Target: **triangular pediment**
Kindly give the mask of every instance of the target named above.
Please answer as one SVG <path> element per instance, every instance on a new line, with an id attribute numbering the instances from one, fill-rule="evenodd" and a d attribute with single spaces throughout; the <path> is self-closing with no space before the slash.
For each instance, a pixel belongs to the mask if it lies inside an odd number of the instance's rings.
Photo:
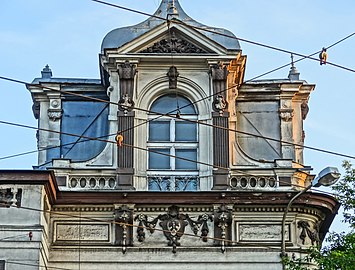
<path id="1" fill-rule="evenodd" d="M 161 25 L 155 28 L 141 36 L 124 45 L 118 49 L 118 53 L 138 54 L 167 55 L 171 53 L 185 55 L 224 55 L 228 54 L 227 49 L 195 30 L 178 24 L 174 24 L 169 28 L 165 25 Z"/>

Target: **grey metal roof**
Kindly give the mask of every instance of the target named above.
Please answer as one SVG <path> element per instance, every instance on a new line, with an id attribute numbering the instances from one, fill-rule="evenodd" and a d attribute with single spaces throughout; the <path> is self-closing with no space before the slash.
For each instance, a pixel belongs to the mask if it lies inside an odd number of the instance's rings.
<path id="1" fill-rule="evenodd" d="M 151 17 L 146 20 L 136 25 L 115 29 L 108 33 L 103 40 L 101 48 L 102 52 L 106 49 L 118 48 L 135 39 L 154 28 L 166 22 L 165 21 L 154 17 Z M 189 25 L 200 27 L 219 33 L 235 37 L 233 33 L 225 29 L 210 27 L 202 24 L 194 20 L 186 14 L 177 0 L 162 0 L 161 4 L 153 16 L 157 16 L 166 19 L 168 14 L 174 13 L 174 19 L 181 21 Z M 196 30 L 229 50 L 241 50 L 241 49 L 238 39 L 231 38 L 208 32 L 200 30 Z"/>
<path id="2" fill-rule="evenodd" d="M 90 79 L 72 78 L 35 78 L 32 82 L 31 84 L 48 83 L 68 84 L 90 84 L 99 85 L 101 84 L 101 80 L 99 79 Z"/>
<path id="3" fill-rule="evenodd" d="M 248 85 L 255 85 L 272 84 L 289 83 L 303 83 L 307 84 L 307 81 L 303 80 L 299 80 L 281 79 L 262 79 L 264 80 L 260 80 L 248 81 L 243 84 Z"/>

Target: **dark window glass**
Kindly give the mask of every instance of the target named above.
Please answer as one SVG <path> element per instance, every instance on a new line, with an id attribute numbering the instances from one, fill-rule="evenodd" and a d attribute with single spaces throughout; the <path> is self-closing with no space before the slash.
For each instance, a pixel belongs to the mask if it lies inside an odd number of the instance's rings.
<path id="1" fill-rule="evenodd" d="M 170 141 L 170 121 L 151 121 L 149 125 L 149 141 Z"/>
<path id="2" fill-rule="evenodd" d="M 190 170 L 196 170 L 197 168 L 197 163 L 193 161 L 197 161 L 197 150 L 195 149 L 176 149 L 175 154 L 177 158 L 175 160 L 175 168 L 178 170 L 183 170 L 181 169 Z M 183 160 L 178 158 L 183 158 L 185 159 L 192 160 L 192 161 Z"/>
<path id="3" fill-rule="evenodd" d="M 149 178 L 149 184 L 148 182 L 149 187 L 148 187 L 150 191 L 171 191 L 171 182 L 170 178 L 166 177 L 151 177 L 153 178 Z"/>
<path id="4" fill-rule="evenodd" d="M 98 138 L 105 139 L 108 134 L 108 108 L 107 104 L 100 102 L 74 101 L 63 102 L 62 132 L 93 138 Z M 106 142 L 95 140 L 91 140 L 63 134 L 61 136 L 61 144 L 62 144 L 60 156 L 62 158 L 71 159 L 74 161 L 85 161 L 95 157 L 103 150 L 106 145 Z"/>
<path id="5" fill-rule="evenodd" d="M 175 141 L 187 141 L 193 142 L 197 141 L 197 124 L 195 123 L 190 122 L 176 121 L 175 136 Z"/>
<path id="6" fill-rule="evenodd" d="M 169 156 L 158 154 L 161 153 L 166 154 L 170 154 L 170 149 L 159 149 L 153 148 L 149 153 L 149 169 L 154 169 L 158 170 L 165 169 L 169 170 L 170 168 L 170 158 Z M 155 152 L 150 152 L 153 151 Z"/>
<path id="7" fill-rule="evenodd" d="M 197 178 L 185 178 L 187 179 L 181 178 L 176 178 L 175 183 L 175 190 L 178 191 L 196 191 L 198 185 Z"/>
<path id="8" fill-rule="evenodd" d="M 196 114 L 195 108 L 194 107 L 192 103 L 187 99 L 185 97 L 173 95 L 164 95 L 156 100 L 151 107 L 151 111 L 161 113 L 176 113 L 178 110 L 178 106 L 180 110 L 181 115 L 182 114 Z"/>

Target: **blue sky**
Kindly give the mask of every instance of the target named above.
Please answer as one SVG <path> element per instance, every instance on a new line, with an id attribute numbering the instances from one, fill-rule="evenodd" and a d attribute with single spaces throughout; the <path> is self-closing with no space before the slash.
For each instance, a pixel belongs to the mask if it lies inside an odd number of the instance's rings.
<path id="1" fill-rule="evenodd" d="M 138 23 L 147 17 L 95 3 L 89 0 L 2 0 L 0 4 L 0 75 L 29 82 L 40 76 L 40 72 L 45 65 L 49 64 L 55 77 L 92 78 L 99 78 L 98 55 L 103 37 L 112 29 Z M 205 24 L 229 29 L 238 37 L 305 54 L 311 54 L 339 40 L 355 31 L 355 1 L 351 0 L 332 1 L 328 0 L 301 0 L 293 1 L 275 0 L 271 1 L 259 0 L 224 0 L 220 1 L 206 0 L 179 0 L 185 11 L 193 18 Z M 301 78 L 317 86 L 309 102 L 310 111 L 305 122 L 306 145 L 351 155 L 355 155 L 355 144 L 353 138 L 355 127 L 354 101 L 355 97 L 355 74 L 329 65 L 321 66 L 315 61 L 305 60 L 295 65 L 301 73 Z M 31 96 L 24 86 L 0 80 L 0 120 L 20 123 L 33 126 L 37 125 L 31 110 L 32 104 Z M 246 80 L 289 62 L 290 55 L 242 42 L 243 54 L 248 55 L 246 74 Z M 0 157 L 19 153 L 36 149 L 35 131 L 0 124 Z M 329 50 L 329 61 L 355 69 L 355 36 Z M 340 167 L 344 158 L 318 152 L 305 150 L 305 163 L 314 167 L 314 175 L 328 165 Z M 36 154 L 0 161 L 0 169 L 29 169 L 36 164 Z M 159 4 L 159 0 L 134 1 L 130 0 L 112 0 L 113 3 L 150 13 L 154 12 Z M 287 78 L 289 67 L 263 78 Z M 332 229 L 340 229 L 341 225 L 338 221 Z"/>

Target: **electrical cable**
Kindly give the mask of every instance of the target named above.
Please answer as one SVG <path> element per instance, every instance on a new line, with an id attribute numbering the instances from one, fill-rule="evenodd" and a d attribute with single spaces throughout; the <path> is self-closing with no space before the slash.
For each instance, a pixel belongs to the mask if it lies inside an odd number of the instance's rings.
<path id="1" fill-rule="evenodd" d="M 230 35 L 211 30 L 204 27 L 194 26 L 195 25 L 190 25 L 182 21 L 176 20 L 169 20 L 168 18 L 164 18 L 153 14 L 153 15 L 148 13 L 129 8 L 99 0 L 91 0 L 91 1 L 109 6 L 124 10 L 142 15 L 158 19 L 167 22 L 173 21 L 174 23 L 182 25 L 187 27 L 191 29 L 198 30 L 229 38 L 238 40 L 247 43 L 263 47 L 281 52 L 289 54 L 293 54 L 297 56 L 302 57 L 319 62 L 319 59 L 308 56 L 298 53 L 268 45 L 262 43 L 249 40 L 243 38 L 239 38 L 233 35 Z M 355 70 L 350 68 L 327 61 L 327 64 L 346 70 L 351 72 L 355 72 Z M 342 41 L 350 37 L 355 34 L 355 32 L 347 37 L 342 40 Z"/>
<path id="2" fill-rule="evenodd" d="M 24 155 L 30 154 L 49 149 L 60 147 L 60 146 L 53 146 L 55 147 L 51 147 L 43 149 L 35 150 L 27 152 L 12 155 L 3 157 L 0 158 L 0 160 L 16 157 Z M 256 79 L 269 74 L 290 65 L 289 63 L 264 73 L 246 81 L 244 83 L 255 80 Z M 163 116 L 159 116 L 153 119 L 150 119 L 132 127 L 126 129 L 122 131 L 119 133 L 123 133 L 130 130 L 155 120 Z M 349 35 L 334 43 L 326 48 L 328 49 L 334 46 L 355 35 L 355 33 L 353 33 Z M 22 81 L 0 76 L 0 79 L 7 80 L 13 82 L 22 84 L 29 85 L 29 84 L 23 81 Z M 196 101 L 191 104 L 195 104 L 198 102 L 202 101 L 207 98 L 209 98 L 215 95 L 222 93 L 222 91 L 211 95 L 202 99 Z M 304 60 L 307 57 L 303 57 L 293 62 L 294 63 Z M 230 89 L 235 88 L 235 86 L 231 86 L 233 87 L 226 88 L 223 92 L 224 92 Z M 310 56 L 314 55 L 319 53 L 319 51 L 309 55 Z M 115 134 L 110 134 L 112 135 L 107 135 L 101 137 L 106 137 L 114 135 Z M 177 110 L 174 110 L 168 113 L 169 114 L 173 113 Z M 63 146 L 70 145 L 72 144 L 66 144 L 64 145 L 60 145 Z M 55 90 L 51 88 L 50 88 L 49 90 Z M 82 142 L 86 141 L 88 140 L 84 140 Z M 190 106 L 191 105 L 186 105 L 186 106 Z M 182 107 L 183 109 L 185 106 Z"/>
<path id="3" fill-rule="evenodd" d="M 52 147 L 43 149 L 35 150 L 27 152 L 1 157 L 0 160 L 16 157 L 29 154 L 36 153 L 39 151 L 55 148 L 68 145 L 72 145 L 70 144 L 64 144 L 66 145 L 56 146 Z M 281 66 L 277 68 L 271 70 L 255 77 L 244 82 L 245 83 L 256 80 L 256 79 L 274 72 L 290 65 L 290 63 Z M 163 116 L 159 116 L 153 119 L 148 119 L 148 120 L 134 126 L 121 131 L 119 133 L 123 133 L 140 126 L 146 124 L 150 122 L 158 119 Z M 224 90 L 201 99 L 194 102 L 191 104 L 195 104 L 202 101 L 206 99 L 222 93 L 230 89 L 235 88 L 235 86 L 231 86 L 233 87 L 229 87 Z M 332 44 L 326 47 L 328 49 L 335 46 L 336 45 L 355 35 L 355 33 L 353 33 Z M 26 85 L 30 85 L 29 84 L 23 81 L 18 80 L 0 76 L 0 79 L 22 84 Z M 308 57 L 303 57 L 293 62 L 294 63 L 299 62 L 307 58 Z M 318 51 L 314 53 L 309 55 L 310 56 L 316 55 L 320 52 Z M 112 134 L 103 136 L 101 137 L 106 137 L 115 135 L 116 134 Z M 175 110 L 169 112 L 166 114 L 171 114 L 177 111 Z M 54 90 L 55 89 L 50 88 L 50 90 Z M 186 106 L 190 106 L 191 105 L 186 105 Z M 183 109 L 185 106 L 182 107 Z M 87 140 L 82 141 L 83 142 Z"/>
<path id="4" fill-rule="evenodd" d="M 179 118 L 185 121 L 198 123 L 202 125 L 214 127 L 219 128 L 238 133 L 255 137 L 283 143 L 300 147 L 329 154 L 335 155 L 351 159 L 355 159 L 355 156 L 339 153 L 318 148 L 295 143 L 272 138 L 251 133 L 223 127 L 210 124 L 197 120 L 191 120 Z M 76 93 L 69 91 L 60 90 L 44 86 L 33 85 L 42 88 L 56 92 L 59 92 L 75 96 L 81 97 L 87 99 L 110 104 L 119 105 L 119 103 L 115 102 L 108 101 L 103 99 L 92 97 L 85 95 Z M 134 106 L 131 108 L 141 111 L 162 116 L 166 116 L 174 118 L 177 118 L 176 115 L 165 114 L 151 111 L 150 110 L 139 108 Z M 0 76 L 0 79 L 3 79 L 15 82 L 19 82 L 23 84 L 27 84 L 24 82 Z M 190 105 L 184 105 L 189 107 Z M 97 138 L 91 138 L 94 140 Z M 49 131 L 48 129 L 44 131 Z M 226 90 L 221 90 L 224 91 Z"/>
<path id="5" fill-rule="evenodd" d="M 7 264 L 17 265 L 26 266 L 30 266 L 43 268 L 57 270 L 74 270 L 76 269 L 68 268 L 56 267 L 42 266 L 39 264 L 33 264 L 20 262 L 10 261 L 6 261 Z"/>
<path id="6" fill-rule="evenodd" d="M 52 215 L 56 215 L 65 217 L 78 218 L 78 216 L 76 215 L 48 210 L 36 209 L 36 208 L 20 206 L 13 206 L 9 205 L 4 202 L 0 201 L 0 205 L 2 205 L 6 207 L 24 209 L 24 210 L 33 211 L 44 213 L 49 213 Z M 92 222 L 96 222 L 112 224 L 140 229 L 145 229 L 149 230 L 151 228 L 147 226 L 142 226 L 129 223 L 110 220 L 106 220 L 89 217 L 80 217 L 84 220 Z M 203 238 L 210 240 L 219 241 L 231 244 L 239 244 L 242 246 L 252 246 L 261 247 L 269 249 L 273 249 L 280 250 L 280 247 L 264 246 L 260 246 L 259 244 L 245 243 L 241 244 L 238 241 L 214 237 L 207 236 Z M 187 233 L 182 234 L 185 236 L 197 238 L 201 238 L 201 236 L 195 234 Z M 161 229 L 154 227 L 154 231 L 166 233 L 172 233 L 168 230 Z M 81 202 L 77 202 L 76 204 L 81 204 Z"/>
<path id="7" fill-rule="evenodd" d="M 159 152 L 144 148 L 130 145 L 126 144 L 121 144 L 124 146 L 128 147 L 132 147 L 139 150 L 159 154 L 164 156 L 173 157 L 173 158 L 182 160 L 211 167 L 225 170 L 229 170 L 230 168 L 225 167 L 211 164 L 194 160 L 189 159 L 168 154 Z M 0 122 L 1 123 L 9 124 L 11 125 L 19 127 L 34 129 L 36 129 L 44 131 L 49 131 L 46 129 L 41 129 L 34 127 L 18 124 L 1 121 Z M 114 141 L 100 139 L 81 136 L 82 137 L 81 138 L 97 140 L 109 143 L 113 143 L 116 144 L 116 142 Z M 233 171 L 237 172 L 243 175 L 253 177 L 258 177 L 255 175 L 249 174 L 244 171 L 238 170 L 233 169 Z M 64 133 L 65 134 L 71 136 L 80 136 L 80 135 L 71 134 L 67 133 Z M 53 132 L 58 133 L 62 133 L 62 132 L 57 131 L 53 131 Z M 303 186 L 297 185 L 293 185 L 299 187 L 303 188 Z M 288 184 L 290 183 L 286 182 L 284 182 Z"/>
<path id="8" fill-rule="evenodd" d="M 165 153 L 164 153 L 150 149 L 143 148 L 141 147 L 128 144 L 122 143 L 122 146 L 131 147 L 135 149 L 151 153 L 153 153 L 169 157 L 198 164 L 203 165 L 210 167 L 215 168 L 226 170 L 228 171 L 230 168 L 217 165 L 210 164 L 208 163 L 190 159 L 185 158 Z M 70 136 L 78 137 L 86 139 L 100 141 L 108 143 L 112 143 L 117 144 L 115 143 L 117 142 L 104 139 L 93 138 L 74 134 L 61 132 L 59 131 L 53 131 L 46 129 L 19 124 L 15 123 L 7 122 L 0 120 L 0 124 L 4 124 L 25 128 L 38 130 L 56 133 L 58 134 L 62 134 Z M 254 176 L 256 175 L 249 174 L 243 171 L 233 169 L 233 171 L 241 173 L 242 175 L 249 176 Z"/>
<path id="9" fill-rule="evenodd" d="M 219 128 L 225 130 L 237 133 L 254 137 L 282 143 L 295 146 L 302 147 L 302 148 L 316 151 L 329 154 L 343 157 L 353 159 L 355 159 L 355 156 L 353 156 L 336 152 L 322 149 L 295 143 L 277 139 L 269 137 L 251 133 L 242 131 L 237 131 L 239 130 L 224 127 L 206 123 L 200 120 L 194 120 L 178 117 L 174 115 L 155 112 L 149 110 L 136 107 L 133 107 L 134 109 L 148 113 L 163 116 L 179 119 L 189 122 L 196 123 L 198 124 L 215 128 Z M 5 124 L 17 126 L 27 127 L 31 129 L 40 130 L 62 134 L 72 136 L 94 140 L 102 141 L 106 142 L 106 140 L 102 140 L 97 138 L 93 138 L 85 136 L 80 136 L 76 134 L 65 133 L 57 131 L 54 131 L 46 129 L 41 129 L 24 125 L 2 121 L 0 123 Z M 86 98 L 91 99 L 91 97 L 85 96 Z M 109 102 L 113 104 L 117 104 L 119 103 Z M 70 92 L 65 91 L 68 95 Z"/>
<path id="10" fill-rule="evenodd" d="M 0 242 L 4 242 L 6 240 L 11 239 L 24 238 L 28 239 L 28 234 L 20 234 L 22 235 L 10 236 L 2 238 L 0 238 Z"/>
<path id="11" fill-rule="evenodd" d="M 63 132 L 50 130 L 48 129 L 41 128 L 25 125 L 8 122 L 0 120 L 0 124 L 5 124 L 19 127 L 37 130 L 56 133 L 57 134 L 61 134 L 76 137 L 103 142 L 116 144 L 116 141 L 113 141 L 102 139 L 79 135 Z M 165 156 L 172 157 L 176 159 L 182 160 L 195 163 L 198 164 L 221 169 L 228 170 L 228 168 L 203 162 L 176 156 L 149 149 L 143 148 L 141 147 L 128 144 L 122 143 L 122 146 L 131 147 L 135 149 L 157 154 Z"/>

